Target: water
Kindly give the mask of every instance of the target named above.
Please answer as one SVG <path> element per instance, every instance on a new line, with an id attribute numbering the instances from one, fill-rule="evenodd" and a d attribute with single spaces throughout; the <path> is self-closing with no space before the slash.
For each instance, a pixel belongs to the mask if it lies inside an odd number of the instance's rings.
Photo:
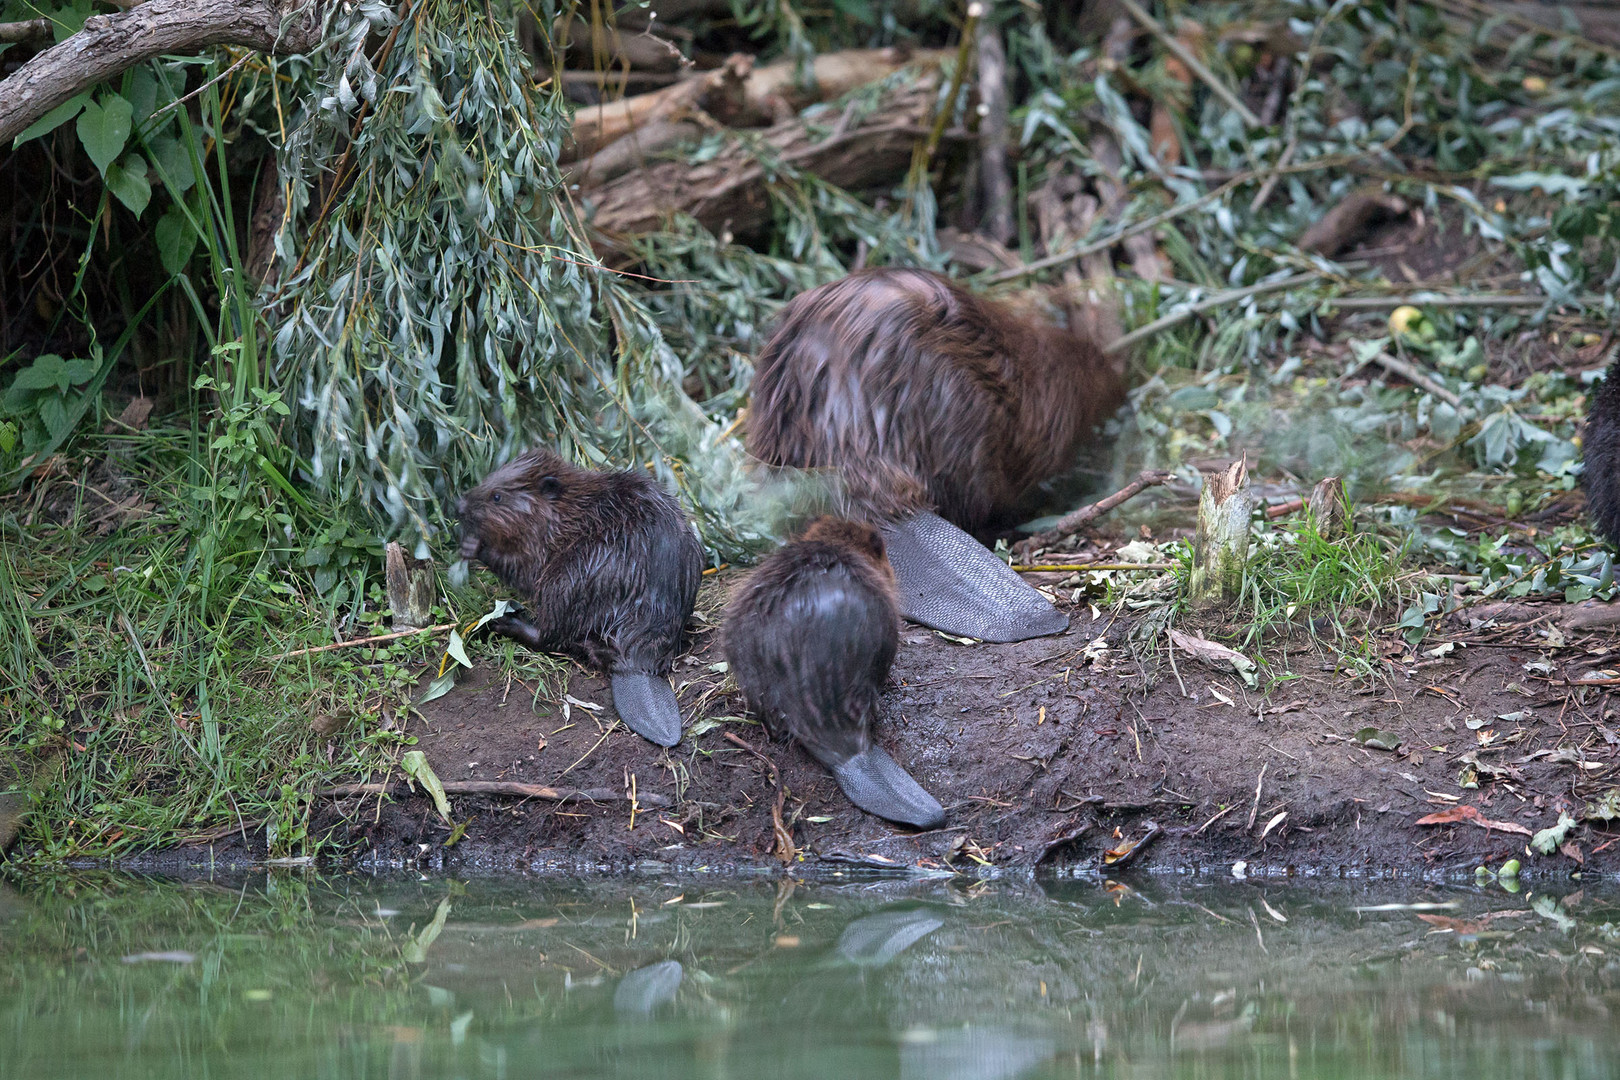
<path id="1" fill-rule="evenodd" d="M 1620 893 L 1536 895 L 1412 886 L 1325 890 L 1138 882 L 1136 888 L 1076 883 L 612 881 L 377 879 L 276 874 L 223 882 L 168 882 L 113 876 L 33 878 L 0 885 L 0 1077 L 421 1078 L 917 1078 L 959 1080 L 1065 1077 L 1615 1077 L 1620 1068 Z M 1391 903 L 1448 905 L 1427 909 L 1354 910 Z"/>

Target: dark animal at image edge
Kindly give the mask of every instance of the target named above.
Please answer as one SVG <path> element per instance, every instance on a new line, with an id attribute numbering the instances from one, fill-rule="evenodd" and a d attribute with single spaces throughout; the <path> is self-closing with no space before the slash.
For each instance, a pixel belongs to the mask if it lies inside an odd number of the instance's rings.
<path id="1" fill-rule="evenodd" d="M 803 294 L 786 305 L 777 327 L 758 357 L 746 432 L 749 451 L 767 465 L 836 471 L 851 516 L 881 522 L 898 582 L 901 614 L 927 626 L 992 641 L 1011 641 L 1063 631 L 1068 619 L 969 535 L 1004 521 L 1034 484 L 1073 465 L 1079 445 L 1123 402 L 1123 375 L 1079 324 L 1079 310 L 1071 309 L 1068 329 L 1031 321 L 1005 305 L 975 296 L 936 273 L 909 269 L 864 270 Z"/>
<path id="2" fill-rule="evenodd" d="M 1583 438 L 1584 456 L 1583 482 L 1586 492 L 1589 515 L 1596 529 L 1613 546 L 1620 547 L 1620 360 L 1610 366 L 1603 381 L 1594 391 Z"/>
<path id="3" fill-rule="evenodd" d="M 696 536 L 677 502 L 651 478 L 638 472 L 597 472 L 574 466 L 548 450 L 529 451 L 491 473 L 457 504 L 462 526 L 461 557 L 480 561 L 519 597 L 527 610 L 491 622 L 490 628 L 537 650 L 566 654 L 609 674 L 615 710 L 630 729 L 660 745 L 675 746 L 682 733 L 678 704 L 667 677 L 683 643 L 685 625 L 693 610 L 704 558 Z"/>
<path id="4" fill-rule="evenodd" d="M 881 692 L 899 644 L 899 614 L 882 535 L 871 526 L 830 518 L 818 518 L 799 539 L 770 554 L 737 590 L 724 615 L 724 648 L 732 672 L 749 703 L 775 738 L 788 734 L 831 771 L 844 793 L 857 807 L 885 819 L 922 828 L 936 828 L 944 823 L 944 810 L 893 758 L 873 742 L 871 729 Z"/>

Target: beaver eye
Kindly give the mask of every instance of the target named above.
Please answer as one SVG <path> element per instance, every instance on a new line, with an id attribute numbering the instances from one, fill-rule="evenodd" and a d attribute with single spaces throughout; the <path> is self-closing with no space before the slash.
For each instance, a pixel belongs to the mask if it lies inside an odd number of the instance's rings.
<path id="1" fill-rule="evenodd" d="M 490 500 L 494 503 L 501 503 L 501 493 L 493 493 Z"/>

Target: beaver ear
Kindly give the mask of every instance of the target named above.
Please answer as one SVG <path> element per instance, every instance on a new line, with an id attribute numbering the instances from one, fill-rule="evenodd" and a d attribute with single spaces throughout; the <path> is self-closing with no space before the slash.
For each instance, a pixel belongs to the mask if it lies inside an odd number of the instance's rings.
<path id="1" fill-rule="evenodd" d="M 554 498 L 562 492 L 562 482 L 556 476 L 546 476 L 541 479 L 536 486 L 537 492 L 544 497 Z"/>

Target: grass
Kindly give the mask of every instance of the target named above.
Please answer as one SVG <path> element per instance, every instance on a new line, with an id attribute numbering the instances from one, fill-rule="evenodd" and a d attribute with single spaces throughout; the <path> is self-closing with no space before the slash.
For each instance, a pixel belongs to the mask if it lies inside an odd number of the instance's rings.
<path id="1" fill-rule="evenodd" d="M 355 558 L 326 589 L 316 589 L 318 569 L 299 565 L 318 526 L 252 483 L 227 484 L 191 430 L 172 425 L 128 438 L 82 440 L 83 457 L 0 503 L 1 749 L 13 764 L 9 783 L 30 788 L 34 808 L 25 835 L 46 859 L 113 855 L 177 842 L 232 826 L 271 827 L 273 855 L 313 853 L 324 839 L 309 835 L 309 793 L 321 783 L 384 766 L 405 740 L 399 729 L 418 670 L 437 659 L 436 645 L 424 636 L 368 650 L 345 650 L 277 660 L 287 650 L 380 630 L 382 592 L 367 558 Z M 311 728 L 313 716 L 354 718 L 331 739 Z"/>

